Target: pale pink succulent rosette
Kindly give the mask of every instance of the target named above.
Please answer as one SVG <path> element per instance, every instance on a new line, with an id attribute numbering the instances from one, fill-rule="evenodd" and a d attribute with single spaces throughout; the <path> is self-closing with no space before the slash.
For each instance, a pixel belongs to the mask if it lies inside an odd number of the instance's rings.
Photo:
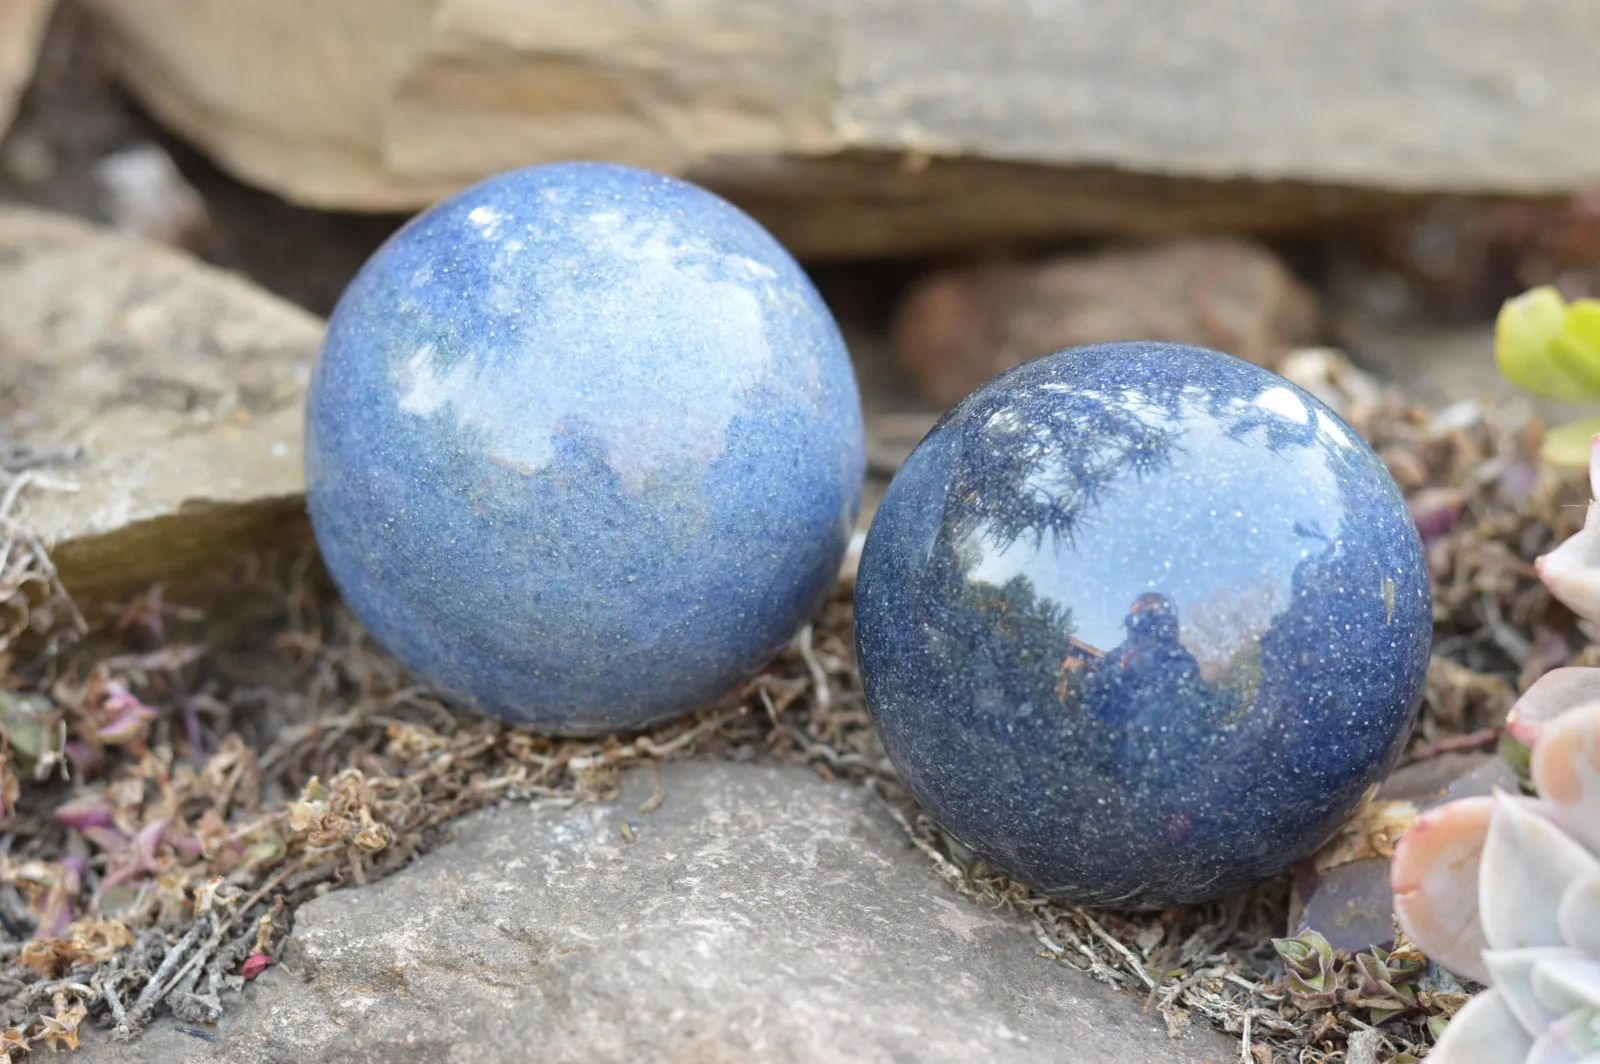
<path id="1" fill-rule="evenodd" d="M 1600 1064 L 1600 668 L 1562 668 L 1544 675 L 1519 700 L 1507 721 L 1510 732 L 1532 749 L 1531 773 L 1538 797 L 1501 793 L 1446 803 L 1422 814 L 1409 826 L 1396 847 L 1391 872 L 1396 915 L 1407 935 L 1438 964 L 1491 986 L 1458 1011 L 1427 1060 L 1435 1064 Z M 1585 619 L 1600 624 L 1600 502 L 1592 502 L 1583 529 L 1536 563 L 1551 593 Z M 1591 487 L 1600 500 L 1600 435 L 1591 443 Z"/>

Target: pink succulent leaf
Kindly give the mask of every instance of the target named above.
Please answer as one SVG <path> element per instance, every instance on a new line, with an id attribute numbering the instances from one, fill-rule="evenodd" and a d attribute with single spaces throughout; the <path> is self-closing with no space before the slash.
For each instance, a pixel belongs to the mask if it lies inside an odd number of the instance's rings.
<path id="1" fill-rule="evenodd" d="M 133 838 L 142 870 L 149 871 L 156 871 L 156 852 L 164 838 L 170 822 L 165 817 L 153 821 L 140 830 Z"/>
<path id="2" fill-rule="evenodd" d="M 143 874 L 156 872 L 160 870 L 156 855 L 168 826 L 168 820 L 164 818 L 154 821 L 140 830 L 121 850 L 102 881 L 101 893 L 110 888 L 132 880 Z"/>
<path id="3" fill-rule="evenodd" d="M 101 708 L 109 720 L 96 731 L 96 737 L 103 742 L 115 745 L 142 735 L 145 727 L 159 715 L 155 709 L 140 700 L 119 683 L 112 681 L 106 684 L 106 696 Z"/>
<path id="4" fill-rule="evenodd" d="M 1600 703 L 1578 707 L 1546 723 L 1532 752 L 1531 774 L 1539 795 L 1554 811 L 1557 820 L 1568 833 L 1596 853 L 1600 853 Z"/>
<path id="5" fill-rule="evenodd" d="M 1557 916 L 1563 896 L 1574 883 L 1600 873 L 1600 860 L 1562 831 L 1549 808 L 1537 800 L 1511 796 L 1497 790 L 1479 869 L 1480 918 L 1489 947 L 1499 950 L 1565 946 Z"/>
<path id="6" fill-rule="evenodd" d="M 1533 681 L 1562 666 L 1571 655 L 1571 648 L 1565 634 L 1557 631 L 1546 631 L 1535 637 L 1529 645 L 1522 664 L 1522 675 Z"/>
<path id="7" fill-rule="evenodd" d="M 125 685 L 115 680 L 110 680 L 105 683 L 102 707 L 107 714 L 114 715 L 131 710 L 149 707 L 129 691 Z"/>
<path id="8" fill-rule="evenodd" d="M 1595 1058 L 1590 1055 L 1600 1051 L 1600 1032 L 1596 1032 L 1597 1017 L 1591 1010 L 1579 1009 L 1555 1022 L 1537 1038 L 1524 1059 L 1524 1064 L 1582 1064 Z"/>
<path id="9" fill-rule="evenodd" d="M 1584 1064 L 1581 1060 L 1570 1052 L 1561 1042 L 1554 1027 L 1546 1030 L 1536 1041 L 1521 1064 Z"/>
<path id="10" fill-rule="evenodd" d="M 1600 957 L 1600 923 L 1595 914 L 1600 913 L 1600 876 L 1591 876 L 1572 885 L 1563 897 L 1557 917 L 1563 936 L 1568 945 L 1586 952 L 1592 956 Z"/>
<path id="11" fill-rule="evenodd" d="M 1524 1060 L 1534 1043 L 1497 992 L 1490 990 L 1476 995 L 1452 1017 L 1439 1041 L 1427 1056 L 1428 1064 L 1513 1064 Z"/>
<path id="12" fill-rule="evenodd" d="M 50 918 L 41 922 L 35 930 L 33 939 L 61 938 L 74 918 L 73 910 L 71 904 L 63 904 L 59 910 L 54 912 Z"/>
<path id="13" fill-rule="evenodd" d="M 1565 996 L 1559 995 L 1557 1001 L 1547 1001 L 1536 989 L 1536 972 L 1553 960 L 1585 960 L 1582 952 L 1565 949 L 1519 949 L 1515 950 L 1486 950 L 1483 955 L 1494 988 L 1525 1030 L 1531 1033 L 1540 1032 L 1570 1011 L 1572 1006 L 1565 1003 Z"/>
<path id="14" fill-rule="evenodd" d="M 1495 802 L 1487 796 L 1450 801 L 1422 813 L 1409 825 L 1396 846 L 1390 871 L 1396 917 L 1407 935 L 1436 963 L 1482 983 L 1490 980 L 1480 953 L 1489 946 L 1479 915 L 1479 869 Z"/>
<path id="15" fill-rule="evenodd" d="M 114 853 L 123 849 L 127 844 L 127 838 L 113 828 L 93 826 L 81 829 L 81 834 L 89 841 L 107 853 Z"/>
<path id="16" fill-rule="evenodd" d="M 56 806 L 53 815 L 57 821 L 71 828 L 81 831 L 88 828 L 110 828 L 114 822 L 112 807 L 102 794 L 90 794 L 71 799 Z"/>
<path id="17" fill-rule="evenodd" d="M 1531 496 L 1538 483 L 1538 467 L 1535 463 L 1527 461 L 1518 461 L 1507 465 L 1497 481 L 1497 489 L 1504 500 L 1513 503 L 1521 502 Z"/>
<path id="18" fill-rule="evenodd" d="M 1537 559 L 1535 565 L 1541 579 L 1553 595 L 1578 615 L 1592 621 L 1600 621 L 1600 503 L 1590 502 L 1584 527 L 1548 553 Z"/>
<path id="19" fill-rule="evenodd" d="M 1410 498 L 1408 506 L 1419 534 L 1425 543 L 1429 543 L 1450 531 L 1458 522 L 1465 499 L 1465 492 L 1456 488 L 1433 487 L 1422 489 Z"/>
<path id="20" fill-rule="evenodd" d="M 1537 745 L 1545 725 L 1566 714 L 1589 708 L 1600 708 L 1600 668 L 1563 667 L 1553 669 L 1540 677 L 1518 699 L 1507 718 L 1506 727 L 1517 740 L 1530 747 Z"/>
<path id="21" fill-rule="evenodd" d="M 1600 432 L 1590 439 L 1590 470 L 1591 498 L 1600 499 Z"/>
<path id="22" fill-rule="evenodd" d="M 173 836 L 170 841 L 175 849 L 182 853 L 192 856 L 204 854 L 204 843 L 197 837 L 187 834 Z"/>
<path id="23" fill-rule="evenodd" d="M 1531 975 L 1531 989 L 1551 1022 L 1576 1010 L 1585 1009 L 1600 1011 L 1600 958 L 1575 950 L 1550 951 L 1534 965 Z"/>
<path id="24" fill-rule="evenodd" d="M 249 956 L 243 963 L 240 970 L 240 975 L 247 980 L 253 979 L 268 967 L 272 962 L 272 958 L 267 953 L 257 952 Z"/>
<path id="25" fill-rule="evenodd" d="M 64 748 L 75 772 L 81 776 L 89 775 L 98 767 L 103 759 L 101 748 L 76 740 L 71 740 L 66 743 Z"/>

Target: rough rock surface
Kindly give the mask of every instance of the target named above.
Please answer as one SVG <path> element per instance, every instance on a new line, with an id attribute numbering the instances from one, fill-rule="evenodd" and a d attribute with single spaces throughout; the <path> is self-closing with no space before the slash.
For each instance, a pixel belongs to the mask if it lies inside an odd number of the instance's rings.
<path id="1" fill-rule="evenodd" d="M 304 391 L 322 332 L 320 321 L 237 278 L 168 249 L 107 233 L 74 220 L 36 210 L 0 209 L 0 436 L 39 451 L 80 449 L 77 461 L 39 472 L 78 491 L 36 489 L 24 495 L 20 517 L 49 547 L 70 591 L 89 599 L 182 574 L 219 550 L 265 545 L 303 524 L 301 437 Z"/>
<path id="2" fill-rule="evenodd" d="M 626 774 L 618 803 L 574 808 L 513 806 L 469 818 L 456 841 L 377 885 L 330 894 L 301 908 L 285 960 L 257 979 L 220 1029 L 185 1034 L 167 1022 L 126 1047 L 92 1040 L 83 1064 L 199 1064 L 212 1061 L 377 1064 L 653 1061 L 720 1062 L 1073 1061 L 1077 1064 L 1195 1064 L 1236 1059 L 1233 1041 L 1205 1031 L 1174 1042 L 1138 1002 L 1040 956 L 1026 926 L 949 893 L 871 795 L 798 769 L 682 762 L 660 768 L 659 807 L 645 813 L 658 784 L 647 770 Z"/>
<path id="3" fill-rule="evenodd" d="M 1376 797 L 1379 801 L 1408 801 L 1425 810 L 1443 801 L 1465 796 L 1462 790 L 1482 780 L 1499 778 L 1488 773 L 1507 773 L 1504 779 L 1514 782 L 1515 778 L 1504 761 L 1498 755 L 1478 752 L 1457 752 L 1441 754 L 1400 768 L 1385 780 Z M 1484 784 L 1481 791 L 1471 793 L 1491 793 L 1491 786 Z"/>
<path id="4" fill-rule="evenodd" d="M 1600 8 L 1580 0 L 1386 0 L 1324 5 L 1164 0 L 1092 5 L 1071 0 L 690 0 L 671 4 L 608 0 L 576 5 L 487 0 L 404 0 L 374 20 L 357 0 L 294 0 L 243 7 L 225 0 L 90 0 L 115 35 L 120 66 L 147 106 L 243 177 L 304 203 L 340 208 L 410 209 L 500 168 L 562 158 L 602 158 L 705 179 L 749 202 L 801 254 L 863 254 L 1070 231 L 1214 225 L 1284 227 L 1372 203 L 1364 195 L 1328 196 L 1327 188 L 1540 193 L 1586 188 L 1600 178 L 1600 103 L 1589 44 L 1600 34 Z M 1177 193 L 1160 176 L 1246 182 Z"/>
<path id="5" fill-rule="evenodd" d="M 947 409 L 994 375 L 1030 359 L 1072 346 L 1136 339 L 1195 344 L 1215 348 L 1270 368 L 1286 353 L 1309 338 L 1315 323 L 1315 298 L 1268 249 L 1252 242 L 1222 238 L 1174 241 L 1143 248 L 1126 248 L 1035 263 L 996 261 L 937 272 L 916 285 L 898 309 L 894 327 L 895 354 L 930 402 Z"/>

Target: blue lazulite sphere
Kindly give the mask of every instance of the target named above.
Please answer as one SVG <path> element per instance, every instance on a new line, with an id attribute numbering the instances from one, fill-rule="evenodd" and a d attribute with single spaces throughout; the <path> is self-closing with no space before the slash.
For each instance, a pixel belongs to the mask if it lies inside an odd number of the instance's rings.
<path id="1" fill-rule="evenodd" d="M 568 163 L 512 171 L 469 188 L 414 218 L 371 257 L 336 306 L 307 399 L 306 464 L 309 509 L 326 564 L 348 605 L 381 643 L 419 674 L 492 715 L 555 733 L 594 734 L 643 726 L 703 705 L 758 669 L 803 624 L 834 582 L 857 513 L 864 467 L 861 407 L 853 370 L 836 324 L 801 268 L 763 228 L 730 204 L 691 184 L 646 171 L 606 164 Z"/>
<path id="2" fill-rule="evenodd" d="M 1398 489 L 1373 451 L 1325 405 L 1275 374 L 1218 352 L 1170 343 L 1119 343 L 1061 351 L 1000 375 L 964 400 L 925 437 L 895 478 L 874 518 L 861 561 L 856 594 L 858 657 L 870 710 L 903 780 L 936 821 L 992 864 L 1048 894 L 1118 908 L 1166 907 L 1214 898 L 1287 866 L 1325 841 L 1397 757 L 1421 698 L 1431 643 L 1431 596 L 1421 543 Z"/>

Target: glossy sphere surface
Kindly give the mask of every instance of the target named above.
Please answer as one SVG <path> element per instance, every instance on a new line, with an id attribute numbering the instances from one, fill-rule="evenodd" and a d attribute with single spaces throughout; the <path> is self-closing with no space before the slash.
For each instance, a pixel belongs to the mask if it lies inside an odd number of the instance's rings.
<path id="1" fill-rule="evenodd" d="M 1026 364 L 991 381 L 954 408 L 924 439 L 895 478 L 868 533 L 856 590 L 858 652 L 868 703 L 891 756 L 912 792 L 947 830 L 998 867 L 1051 895 L 1122 908 L 1162 907 L 1213 898 L 1286 866 L 1324 841 L 1396 757 L 1420 700 L 1431 643 L 1431 600 L 1421 543 L 1398 490 L 1375 454 L 1326 406 L 1274 374 L 1217 352 L 1178 345 L 1133 342 L 1068 350 Z"/>
<path id="2" fill-rule="evenodd" d="M 351 608 L 381 643 L 425 678 L 499 717 L 561 734 L 591 734 L 636 727 L 698 707 L 753 672 L 801 626 L 833 583 L 858 510 L 863 468 L 861 409 L 853 370 L 836 325 L 803 271 L 763 228 L 727 203 L 692 184 L 625 167 L 574 162 L 514 171 L 475 185 L 418 216 L 375 253 L 346 291 L 334 313 L 308 398 L 306 463 L 310 512 L 329 569 Z"/>

